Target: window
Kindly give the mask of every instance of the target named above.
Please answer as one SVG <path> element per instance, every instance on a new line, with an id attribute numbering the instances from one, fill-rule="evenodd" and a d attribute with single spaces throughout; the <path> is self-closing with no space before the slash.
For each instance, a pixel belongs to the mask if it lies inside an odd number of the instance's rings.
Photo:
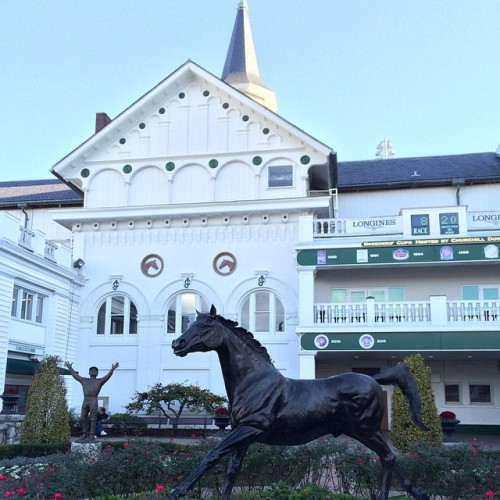
<path id="1" fill-rule="evenodd" d="M 246 299 L 243 304 L 240 313 L 240 324 L 246 329 L 254 333 L 274 333 L 284 331 L 284 309 L 282 303 L 273 292 L 259 290 L 251 293 Z"/>
<path id="2" fill-rule="evenodd" d="M 43 295 L 31 290 L 29 290 L 19 286 L 14 286 L 12 298 L 11 316 L 15 318 L 35 323 L 42 324 L 43 322 L 44 306 L 47 296 Z"/>
<path id="3" fill-rule="evenodd" d="M 459 384 L 446 384 L 445 387 L 445 402 L 448 403 L 460 403 L 460 388 Z"/>
<path id="4" fill-rule="evenodd" d="M 470 384 L 469 387 L 470 404 L 477 403 L 491 403 L 491 390 L 490 385 L 486 384 Z"/>
<path id="5" fill-rule="evenodd" d="M 208 311 L 208 304 L 204 298 L 197 294 L 193 293 L 182 293 L 174 297 L 168 308 L 167 317 L 167 333 L 179 335 L 184 332 L 195 319 L 196 317 L 196 311 Z"/>
<path id="6" fill-rule="evenodd" d="M 268 166 L 268 187 L 272 188 L 277 187 L 289 187 L 293 186 L 293 165 L 287 165 L 283 166 Z"/>
<path id="7" fill-rule="evenodd" d="M 365 289 L 361 290 L 341 288 L 335 288 L 331 290 L 331 300 L 333 303 L 364 302 L 367 297 L 373 297 L 376 302 L 404 302 L 404 287 L 389 287 L 387 288 Z"/>
<path id="8" fill-rule="evenodd" d="M 97 320 L 97 334 L 102 335 L 104 334 L 117 335 L 137 334 L 137 310 L 135 305 L 127 296 L 121 295 L 114 295 L 107 298 L 98 311 Z"/>

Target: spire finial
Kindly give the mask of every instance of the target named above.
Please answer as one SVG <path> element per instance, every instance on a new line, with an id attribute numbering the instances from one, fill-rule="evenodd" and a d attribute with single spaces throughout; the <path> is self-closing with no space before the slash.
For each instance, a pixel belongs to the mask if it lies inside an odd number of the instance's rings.
<path id="1" fill-rule="evenodd" d="M 238 7 L 236 18 L 226 59 L 221 79 L 260 103 L 272 110 L 275 111 L 277 107 L 275 94 L 261 82 L 259 72 L 253 41 L 248 14 L 248 8 L 246 0 L 240 0 Z"/>

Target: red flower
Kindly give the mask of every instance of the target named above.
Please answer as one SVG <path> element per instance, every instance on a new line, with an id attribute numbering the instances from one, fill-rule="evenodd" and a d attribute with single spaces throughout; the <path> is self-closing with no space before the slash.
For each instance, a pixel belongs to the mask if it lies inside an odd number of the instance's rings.
<path id="1" fill-rule="evenodd" d="M 494 491 L 490 490 L 489 490 L 485 492 L 484 495 L 487 498 L 493 498 L 495 495 Z"/>
<path id="2" fill-rule="evenodd" d="M 14 494 L 14 492 L 10 490 L 5 490 L 7 491 L 3 491 L 5 492 L 3 493 L 5 497 L 12 497 Z"/>
<path id="3" fill-rule="evenodd" d="M 378 456 L 377 455 L 374 459 L 375 462 L 380 462 L 380 457 Z"/>
<path id="4" fill-rule="evenodd" d="M 0 475 L 0 481 L 4 481 L 8 479 L 7 478 L 5 475 L 1 474 Z"/>
<path id="5" fill-rule="evenodd" d="M 55 494 L 54 492 L 53 498 L 57 500 L 61 499 L 62 497 L 62 493 L 58 492 L 56 492 Z"/>
<path id="6" fill-rule="evenodd" d="M 161 484 L 160 484 L 156 486 L 155 491 L 158 493 L 160 493 L 164 491 L 165 490 L 165 486 Z"/>
<path id="7" fill-rule="evenodd" d="M 128 442 L 124 442 L 123 445 L 124 448 L 126 448 L 130 445 L 129 444 Z"/>
<path id="8" fill-rule="evenodd" d="M 362 457 L 358 457 L 357 462 L 357 463 L 361 465 L 362 464 L 364 463 L 364 459 Z"/>
<path id="9" fill-rule="evenodd" d="M 439 416 L 440 419 L 456 419 L 456 414 L 450 411 L 443 411 Z"/>
<path id="10" fill-rule="evenodd" d="M 230 413 L 227 407 L 219 407 L 215 409 L 214 414 L 216 416 L 228 416 Z"/>
<path id="11" fill-rule="evenodd" d="M 16 491 L 17 495 L 22 496 L 24 495 L 26 491 L 24 487 L 18 487 Z"/>

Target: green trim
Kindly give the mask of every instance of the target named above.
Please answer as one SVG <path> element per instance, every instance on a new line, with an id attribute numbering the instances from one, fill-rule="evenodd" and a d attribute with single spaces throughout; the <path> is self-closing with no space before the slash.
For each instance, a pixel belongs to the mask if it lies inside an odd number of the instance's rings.
<path id="1" fill-rule="evenodd" d="M 500 435 L 500 425 L 495 425 L 491 424 L 487 425 L 471 424 L 457 424 L 457 432 L 462 434 L 485 435 Z"/>
<path id="2" fill-rule="evenodd" d="M 352 333 L 332 333 L 328 332 L 306 333 L 301 334 L 300 344 L 303 350 L 309 351 L 368 352 L 421 351 L 471 352 L 478 351 L 500 351 L 500 331 L 481 331 L 479 336 L 478 331 L 458 332 L 443 331 L 395 332 L 377 332 L 369 331 L 367 327 Z"/>

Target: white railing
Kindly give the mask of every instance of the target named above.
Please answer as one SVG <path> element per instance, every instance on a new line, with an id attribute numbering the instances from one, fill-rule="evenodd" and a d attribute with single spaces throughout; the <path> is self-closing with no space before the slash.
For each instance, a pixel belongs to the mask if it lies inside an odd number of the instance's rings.
<path id="1" fill-rule="evenodd" d="M 51 262 L 56 262 L 56 256 L 55 254 L 58 247 L 57 245 L 51 242 L 47 241 L 45 243 L 44 253 L 44 257 L 48 260 L 53 261 Z"/>
<path id="2" fill-rule="evenodd" d="M 452 323 L 464 323 L 473 322 L 491 325 L 496 322 L 500 324 L 500 300 L 473 301 L 467 300 L 445 300 L 441 301 L 431 297 L 430 301 L 382 302 L 376 302 L 372 299 L 359 303 L 314 303 L 314 323 L 328 325 L 391 324 L 415 324 L 424 325 Z"/>
<path id="3" fill-rule="evenodd" d="M 396 323 L 430 323 L 430 301 L 415 301 L 413 302 L 404 302 L 376 303 L 372 302 L 373 306 L 370 306 L 368 302 L 358 303 L 318 303 L 314 305 L 314 317 L 315 323 L 332 324 L 351 324 Z"/>
<path id="4" fill-rule="evenodd" d="M 367 303 L 344 303 L 340 304 L 334 303 L 320 303 L 314 305 L 314 318 L 315 323 L 340 324 L 353 324 L 366 323 L 367 319 Z"/>
<path id="5" fill-rule="evenodd" d="M 32 231 L 22 226 L 20 226 L 19 241 L 19 245 L 28 250 L 34 251 L 33 250 L 33 240 L 35 237 L 35 233 Z"/>
<path id="6" fill-rule="evenodd" d="M 500 300 L 479 301 L 475 300 L 460 300 L 456 301 L 447 301 L 447 316 L 449 322 L 476 322 L 483 323 L 500 322 Z"/>

